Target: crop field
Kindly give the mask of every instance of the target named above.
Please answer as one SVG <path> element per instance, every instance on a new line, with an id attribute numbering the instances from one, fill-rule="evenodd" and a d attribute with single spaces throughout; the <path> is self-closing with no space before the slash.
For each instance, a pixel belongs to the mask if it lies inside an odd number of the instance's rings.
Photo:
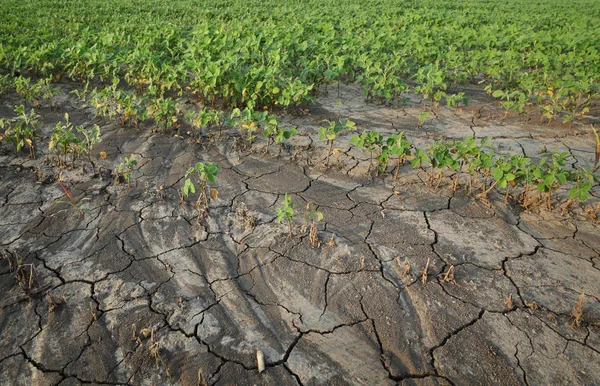
<path id="1" fill-rule="evenodd" d="M 103 384 L 136 385 L 501 385 L 600 384 L 600 2 L 593 0 L 416 1 L 128 0 L 3 0 L 0 7 L 0 293 L 0 385 L 58 385 Z"/>

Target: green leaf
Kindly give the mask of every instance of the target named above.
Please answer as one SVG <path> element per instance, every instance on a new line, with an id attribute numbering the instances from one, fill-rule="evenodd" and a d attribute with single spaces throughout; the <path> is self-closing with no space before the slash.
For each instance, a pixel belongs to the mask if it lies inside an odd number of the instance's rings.
<path id="1" fill-rule="evenodd" d="M 493 176 L 496 181 L 500 181 L 503 178 L 504 174 L 504 172 L 499 168 L 493 168 L 491 172 L 492 178 Z"/>

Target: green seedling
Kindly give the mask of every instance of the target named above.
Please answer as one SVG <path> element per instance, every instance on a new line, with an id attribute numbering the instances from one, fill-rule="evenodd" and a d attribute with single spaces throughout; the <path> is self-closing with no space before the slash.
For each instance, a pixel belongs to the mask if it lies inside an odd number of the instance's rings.
<path id="1" fill-rule="evenodd" d="M 404 132 L 402 132 L 397 134 L 393 134 L 388 137 L 386 141 L 386 146 L 388 150 L 390 155 L 396 156 L 397 160 L 396 168 L 394 174 L 394 180 L 397 180 L 399 171 L 401 166 L 404 162 L 406 158 L 410 156 L 411 152 L 411 145 L 404 135 Z"/>
<path id="2" fill-rule="evenodd" d="M 422 127 L 427 118 L 429 117 L 430 113 L 426 111 L 422 111 L 424 112 L 420 112 L 418 118 L 418 127 Z"/>
<path id="3" fill-rule="evenodd" d="M 569 175 L 569 173 L 563 169 L 570 154 L 567 152 L 550 152 L 545 154 L 535 166 L 533 173 L 536 184 L 536 188 L 539 193 L 545 193 L 546 197 L 546 205 L 549 210 L 551 207 L 551 196 L 554 190 L 558 185 L 565 184 Z"/>
<path id="4" fill-rule="evenodd" d="M 221 120 L 221 115 L 219 111 L 215 110 L 211 110 L 205 107 L 201 110 L 197 111 L 187 111 L 185 115 L 185 119 L 189 122 L 192 129 L 191 133 L 194 138 L 199 138 L 202 133 L 202 129 L 219 124 Z"/>
<path id="5" fill-rule="evenodd" d="M 218 191 L 214 188 L 209 191 L 207 185 L 214 182 L 219 171 L 219 167 L 211 162 L 197 162 L 194 166 L 188 169 L 185 175 L 184 185 L 180 192 L 180 196 L 182 204 L 188 196 L 197 192 L 198 190 L 198 197 L 195 205 L 199 213 L 198 222 L 208 214 L 209 197 L 212 199 L 217 199 Z M 197 177 L 195 182 L 192 177 Z"/>
<path id="6" fill-rule="evenodd" d="M 600 181 L 600 177 L 596 176 L 591 168 L 587 167 L 581 167 L 570 173 L 570 178 L 575 184 L 569 191 L 569 199 L 576 199 L 582 202 L 588 200 L 590 191 L 593 186 Z"/>
<path id="7" fill-rule="evenodd" d="M 40 117 L 32 108 L 28 114 L 25 113 L 25 109 L 23 105 L 15 106 L 15 112 L 17 116 L 9 120 L 4 119 L 0 119 L 0 129 L 4 129 L 4 132 L 0 136 L 0 140 L 5 139 L 15 144 L 16 150 L 18 153 L 26 144 L 29 149 L 29 154 L 30 158 L 34 158 L 35 152 L 33 140 L 37 136 L 36 131 L 39 126 L 40 121 Z"/>
<path id="8" fill-rule="evenodd" d="M 245 139 L 247 146 L 251 147 L 257 136 L 256 133 L 259 129 L 261 125 L 263 125 L 274 117 L 270 117 L 267 111 L 260 112 L 254 110 L 254 103 L 249 102 L 246 108 L 242 110 L 237 108 L 232 111 L 229 121 L 232 125 L 239 127 L 241 138 Z M 270 125 L 274 125 L 272 121 Z"/>
<path id="9" fill-rule="evenodd" d="M 436 179 L 438 182 L 435 188 L 438 188 L 445 169 L 448 168 L 453 170 L 457 168 L 458 163 L 453 156 L 449 149 L 448 144 L 442 141 L 437 141 L 429 146 L 427 149 L 427 153 L 431 169 L 429 179 L 431 185 Z"/>
<path id="10" fill-rule="evenodd" d="M 177 124 L 180 110 L 176 101 L 171 98 L 154 97 L 156 98 L 151 99 L 151 103 L 148 108 L 148 112 L 154 120 L 159 131 L 167 131 L 172 128 Z"/>
<path id="11" fill-rule="evenodd" d="M 71 153 L 71 161 L 74 165 L 76 155 L 78 155 L 81 149 L 82 140 L 76 136 L 73 130 L 73 125 L 69 120 L 69 116 L 66 112 L 64 116 L 65 120 L 65 124 L 61 121 L 58 122 L 53 130 L 49 143 L 49 149 L 54 151 L 57 157 L 58 163 L 60 165 L 66 164 L 66 160 L 67 154 Z M 83 129 L 83 127 L 77 127 L 78 131 Z M 63 160 L 60 159 L 61 155 L 63 156 Z M 99 129 L 98 134 L 99 136 Z"/>
<path id="12" fill-rule="evenodd" d="M 277 219 L 278 223 L 286 222 L 288 226 L 288 237 L 291 238 L 293 237 L 293 233 L 292 222 L 295 215 L 295 212 L 293 208 L 292 198 L 287 194 L 285 194 L 283 202 L 281 206 L 276 209 Z"/>
<path id="13" fill-rule="evenodd" d="M 383 143 L 383 137 L 380 133 L 376 132 L 367 131 L 363 131 L 360 136 L 353 136 L 350 141 L 353 144 L 359 149 L 363 147 L 369 151 L 370 157 L 369 172 L 373 165 L 374 155 L 381 151 Z"/>
<path id="14" fill-rule="evenodd" d="M 85 155 L 95 171 L 95 166 L 91 158 L 91 153 L 93 148 L 97 143 L 101 142 L 101 136 L 100 129 L 98 125 L 94 125 L 88 128 L 81 126 L 77 126 L 76 129 L 77 132 L 83 135 L 83 138 L 80 143 L 79 150 L 81 154 Z"/>
<path id="15" fill-rule="evenodd" d="M 481 198 L 486 198 L 488 193 L 496 186 L 503 189 L 506 189 L 506 193 L 505 202 L 507 201 L 509 193 L 509 183 L 515 180 L 516 176 L 513 172 L 513 165 L 509 157 L 501 157 L 496 160 L 494 165 L 492 168 L 490 173 L 494 180 L 494 181 L 490 186 L 477 196 Z"/>
<path id="16" fill-rule="evenodd" d="M 349 130 L 351 131 L 356 129 L 356 125 L 353 121 L 341 118 L 337 121 L 331 121 L 325 120 L 321 122 L 329 125 L 326 127 L 319 127 L 319 140 L 326 140 L 329 145 L 329 149 L 326 161 L 326 167 L 330 167 L 329 160 L 333 150 L 334 141 L 341 132 L 345 130 Z"/>
<path id="17" fill-rule="evenodd" d="M 429 162 L 429 158 L 422 149 L 418 148 L 416 148 L 414 153 L 412 157 L 411 164 L 413 168 L 420 168 L 422 167 L 424 163 Z"/>
<path id="18" fill-rule="evenodd" d="M 447 95 L 446 98 L 446 103 L 448 107 L 458 107 L 461 102 L 464 106 L 468 105 L 470 99 L 464 95 L 464 92 L 460 92 L 457 94 Z"/>
<path id="19" fill-rule="evenodd" d="M 121 182 L 126 181 L 129 189 L 131 187 L 130 182 L 131 177 L 135 167 L 137 166 L 137 161 L 133 154 L 129 157 L 125 157 L 125 161 L 120 163 L 117 168 L 117 179 Z"/>

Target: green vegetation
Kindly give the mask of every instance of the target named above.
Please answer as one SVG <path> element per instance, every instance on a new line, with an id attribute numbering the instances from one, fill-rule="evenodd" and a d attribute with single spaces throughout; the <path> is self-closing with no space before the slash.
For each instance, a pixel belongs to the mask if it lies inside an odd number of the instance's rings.
<path id="1" fill-rule="evenodd" d="M 323 2 L 311 0 L 284 3 L 271 1 L 151 1 L 96 0 L 66 3 L 56 0 L 23 1 L 7 0 L 0 7 L 0 15 L 5 22 L 0 40 L 0 68 L 2 81 L 28 101 L 53 97 L 50 81 L 72 78 L 85 86 L 102 84 L 110 86 L 95 87 L 88 97 L 100 114 L 119 115 L 124 123 L 136 125 L 147 117 L 153 118 L 157 129 L 166 130 L 179 124 L 178 96 L 195 98 L 208 108 L 222 109 L 289 106 L 312 101 L 324 85 L 342 82 L 362 85 L 366 98 L 389 103 L 401 101 L 406 91 L 418 92 L 435 107 L 444 102 L 450 106 L 469 102 L 460 88 L 467 83 L 480 83 L 509 110 L 521 112 L 539 111 L 544 119 L 559 118 L 567 122 L 585 115 L 598 95 L 600 56 L 597 43 L 600 26 L 600 3 L 592 0 L 530 2 L 513 0 L 503 2 L 410 0 L 402 1 L 378 0 L 367 3 L 358 0 Z"/>
<path id="2" fill-rule="evenodd" d="M 147 126 L 164 132 L 186 125 L 195 141 L 228 127 L 237 129 L 234 147 L 247 150 L 260 135 L 266 140 L 265 153 L 276 143 L 281 153 L 283 143 L 298 132 L 296 128 L 283 127 L 275 112 L 315 100 L 330 85 L 359 84 L 367 100 L 389 104 L 403 103 L 407 92 L 419 93 L 431 107 L 419 114 L 418 127 L 443 103 L 451 107 L 469 103 L 463 86 L 479 83 L 509 111 L 527 114 L 538 111 L 543 120 L 569 122 L 583 117 L 598 99 L 600 67 L 599 39 L 600 3 L 592 0 L 530 2 L 510 0 L 504 2 L 432 0 L 377 0 L 366 3 L 358 0 L 323 2 L 308 0 L 294 2 L 254 1 L 157 0 L 62 2 L 55 0 L 22 1 L 6 0 L 0 6 L 0 15 L 5 22 L 0 37 L 0 93 L 12 93 L 25 104 L 37 106 L 42 99 L 54 104 L 53 82 L 70 80 L 79 85 L 73 92 L 101 118 L 118 119 L 123 126 Z M 371 168 L 376 163 L 377 174 L 388 172 L 390 160 L 395 160 L 394 179 L 405 161 L 426 171 L 430 185 L 438 188 L 445 178 L 450 178 L 453 191 L 463 185 L 483 199 L 494 189 L 503 191 L 507 201 L 513 192 L 519 192 L 517 200 L 527 208 L 532 202 L 532 195 L 537 191 L 537 202 L 551 205 L 552 195 L 567 185 L 572 200 L 585 200 L 596 183 L 600 159 L 600 142 L 596 132 L 596 157 L 593 167 L 568 167 L 568 153 L 551 152 L 534 161 L 524 156 L 496 154 L 488 142 L 469 137 L 458 141 L 438 141 L 423 149 L 413 148 L 401 132 L 387 137 L 375 131 L 363 131 L 350 142 L 369 151 Z M 73 127 L 67 116 L 56 125 L 49 145 L 64 163 L 69 152 L 73 161 L 81 154 L 90 159 L 91 148 L 100 140 L 99 128 Z M 13 142 L 18 152 L 27 144 L 32 157 L 39 116 L 22 105 L 16 108 L 17 118 L 0 121 L 3 139 Z M 219 168 L 211 163 L 198 163 L 186 173 L 182 201 L 199 186 L 201 215 L 208 206 L 207 182 L 213 182 Z M 322 121 L 318 137 L 328 142 L 327 167 L 336 141 L 343 132 L 357 129 L 354 122 L 341 116 L 341 110 L 336 118 Z M 132 156 L 117 166 L 116 176 L 128 183 L 137 162 Z"/>
<path id="3" fill-rule="evenodd" d="M 0 129 L 4 129 L 4 132 L 0 136 L 0 140 L 6 140 L 14 143 L 17 152 L 19 152 L 26 144 L 29 149 L 30 157 L 34 159 L 35 153 L 33 140 L 36 135 L 36 131 L 39 126 L 39 122 L 40 116 L 32 108 L 28 114 L 25 113 L 25 109 L 23 105 L 15 106 L 15 113 L 18 115 L 13 118 L 8 120 L 4 119 L 0 119 Z"/>
<path id="4" fill-rule="evenodd" d="M 117 168 L 116 171 L 117 180 L 122 183 L 126 181 L 129 187 L 131 186 L 130 183 L 131 176 L 134 170 L 135 166 L 137 166 L 137 161 L 132 153 L 129 157 L 125 157 L 125 161 L 120 163 Z"/>
<path id="5" fill-rule="evenodd" d="M 295 212 L 293 207 L 292 198 L 287 194 L 285 194 L 283 202 L 281 206 L 276 209 L 277 219 L 278 223 L 286 222 L 288 227 L 288 237 L 291 238 L 293 237 L 293 231 L 292 222 L 295 216 Z"/>

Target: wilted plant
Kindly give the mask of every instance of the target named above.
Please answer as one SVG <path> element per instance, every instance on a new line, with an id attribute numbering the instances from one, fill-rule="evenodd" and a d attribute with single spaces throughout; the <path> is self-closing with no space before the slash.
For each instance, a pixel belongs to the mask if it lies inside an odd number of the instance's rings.
<path id="1" fill-rule="evenodd" d="M 208 214 L 209 197 L 216 200 L 218 193 L 216 189 L 211 189 L 209 192 L 207 185 L 210 182 L 214 182 L 219 170 L 219 167 L 211 162 L 197 162 L 194 166 L 188 169 L 185 175 L 186 179 L 180 193 L 182 202 L 191 194 L 195 193 L 198 189 L 198 197 L 195 205 L 199 213 L 198 222 Z M 195 183 L 192 178 L 192 177 L 196 177 Z"/>
<path id="2" fill-rule="evenodd" d="M 137 161 L 133 154 L 128 157 L 126 156 L 124 162 L 119 163 L 117 170 L 117 177 L 119 180 L 123 180 L 127 182 L 129 189 L 130 187 L 130 182 L 131 176 L 134 170 L 135 166 L 137 166 Z"/>
<path id="3" fill-rule="evenodd" d="M 36 131 L 39 126 L 39 121 L 40 117 L 32 108 L 28 114 L 25 113 L 25 109 L 23 105 L 15 106 L 15 113 L 19 115 L 9 120 L 0 119 L 0 129 L 5 129 L 4 133 L 0 135 L 0 140 L 5 139 L 14 143 L 18 153 L 26 144 L 29 149 L 29 154 L 32 159 L 35 156 L 33 138 L 37 136 Z"/>
<path id="4" fill-rule="evenodd" d="M 317 229 L 316 224 L 323 220 L 323 215 L 321 211 L 315 210 L 311 210 L 312 203 L 308 202 L 306 209 L 306 214 L 305 212 L 304 217 L 306 224 L 306 226 L 309 230 L 309 241 L 311 246 L 315 247 L 319 245 L 317 233 Z"/>
<path id="5" fill-rule="evenodd" d="M 37 284 L 37 270 L 34 264 L 30 263 L 24 263 L 23 257 L 16 252 L 10 252 L 5 250 L 0 252 L 0 258 L 7 260 L 9 266 L 9 270 L 15 274 L 15 279 L 23 291 L 28 294 L 31 293 Z"/>

